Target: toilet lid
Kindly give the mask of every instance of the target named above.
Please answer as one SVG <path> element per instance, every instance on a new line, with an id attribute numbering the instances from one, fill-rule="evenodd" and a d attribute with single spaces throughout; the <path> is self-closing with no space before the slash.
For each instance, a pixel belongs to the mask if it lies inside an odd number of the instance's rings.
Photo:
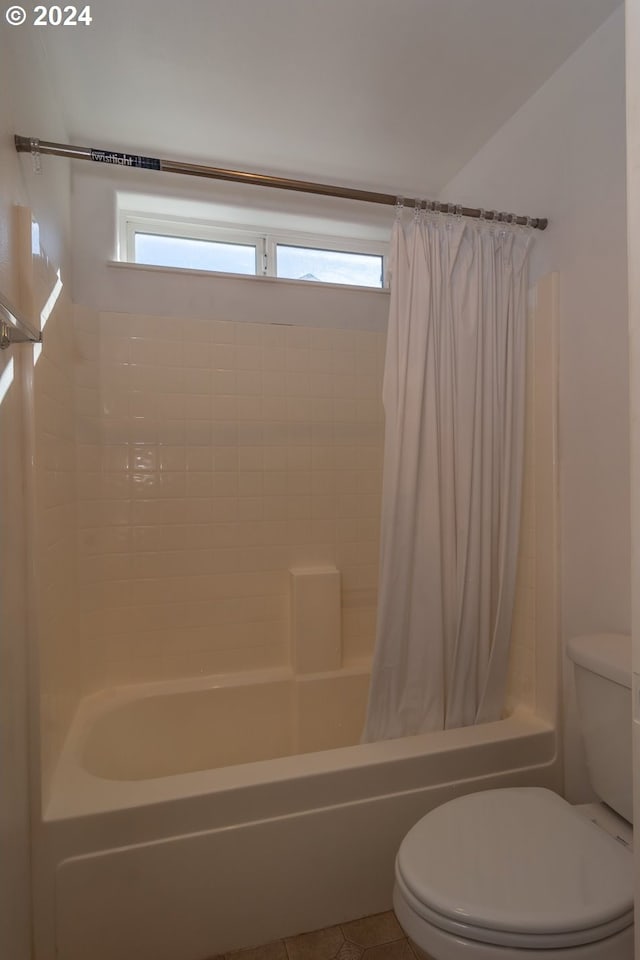
<path id="1" fill-rule="evenodd" d="M 515 788 L 488 791 L 457 798 L 433 810 L 410 830 L 399 849 L 396 865 L 398 880 L 417 904 L 423 904 L 429 917 L 438 916 L 471 929 L 484 928 L 487 942 L 497 942 L 488 931 L 498 931 L 531 937 L 566 936 L 592 930 L 597 940 L 603 931 L 623 928 L 633 921 L 633 858 L 628 849 L 580 814 L 556 794 L 542 788 Z M 578 938 L 585 943 L 589 936 Z"/>

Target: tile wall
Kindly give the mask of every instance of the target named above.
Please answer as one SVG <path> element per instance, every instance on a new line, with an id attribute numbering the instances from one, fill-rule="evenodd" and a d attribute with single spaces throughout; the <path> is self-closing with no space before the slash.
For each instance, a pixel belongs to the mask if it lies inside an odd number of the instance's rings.
<path id="1" fill-rule="evenodd" d="M 346 663 L 371 654 L 374 639 L 383 433 L 381 397 L 384 333 L 250 322 L 182 320 L 123 314 L 98 314 L 76 308 L 76 388 L 78 459 L 80 613 L 87 689 L 145 679 L 269 667 L 288 663 L 288 568 L 333 562 L 341 572 L 343 658 Z"/>

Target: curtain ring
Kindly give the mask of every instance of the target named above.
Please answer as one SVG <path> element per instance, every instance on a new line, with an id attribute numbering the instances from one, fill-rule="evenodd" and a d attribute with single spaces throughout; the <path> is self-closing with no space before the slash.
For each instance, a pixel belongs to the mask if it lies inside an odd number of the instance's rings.
<path id="1" fill-rule="evenodd" d="M 396 216 L 396 220 L 400 220 L 403 212 L 404 206 L 404 198 L 399 196 L 398 196 L 396 200 L 395 206 Z"/>
<path id="2" fill-rule="evenodd" d="M 40 147 L 40 140 L 37 138 L 31 138 L 29 142 L 32 161 L 32 165 L 33 173 L 39 175 L 42 173 Z"/>

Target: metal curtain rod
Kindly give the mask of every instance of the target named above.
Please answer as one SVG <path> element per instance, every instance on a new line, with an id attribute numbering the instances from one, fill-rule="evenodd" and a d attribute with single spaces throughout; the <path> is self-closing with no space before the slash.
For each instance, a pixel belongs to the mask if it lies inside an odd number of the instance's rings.
<path id="1" fill-rule="evenodd" d="M 37 343 L 42 341 L 42 336 L 40 332 L 35 330 L 4 297 L 0 294 L 0 349 L 5 349 L 14 343 L 23 342 L 33 342 Z"/>
<path id="2" fill-rule="evenodd" d="M 548 224 L 547 218 L 535 218 L 419 199 L 402 199 L 394 195 L 293 179 L 177 161 L 172 161 L 131 154 L 63 144 L 18 136 L 14 138 L 17 152 L 32 153 L 34 160 L 34 167 L 38 169 L 40 153 L 133 168 L 141 168 L 255 185 L 394 206 L 400 203 L 409 207 L 420 207 L 424 205 L 427 210 L 526 226 L 544 230 Z"/>

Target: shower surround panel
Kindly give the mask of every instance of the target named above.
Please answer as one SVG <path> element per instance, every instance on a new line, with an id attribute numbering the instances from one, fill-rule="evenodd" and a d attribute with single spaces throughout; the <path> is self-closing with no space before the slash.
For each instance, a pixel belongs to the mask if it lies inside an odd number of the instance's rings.
<path id="1" fill-rule="evenodd" d="M 289 663 L 288 614 L 288 568 L 335 564 L 341 575 L 343 661 L 347 663 L 370 656 L 374 638 L 383 439 L 381 391 L 385 336 L 377 332 L 214 320 L 182 320 L 123 314 L 99 314 L 76 308 L 80 610 L 87 691 L 136 681 L 274 667 Z"/>
<path id="2" fill-rule="evenodd" d="M 518 705 L 525 705 L 535 709 L 536 611 L 536 494 L 535 483 L 536 461 L 535 455 L 536 447 L 536 363 L 534 338 L 535 328 L 535 310 L 530 309 L 527 321 L 525 419 L 523 484 L 520 525 L 520 536 L 516 580 L 516 586 L 512 626 L 506 701 L 506 713 L 510 712 Z"/>
<path id="3" fill-rule="evenodd" d="M 47 319 L 42 345 L 15 347 L 13 354 L 28 382 L 32 378 L 23 424 L 27 462 L 32 458 L 35 468 L 26 485 L 32 556 L 31 610 L 30 626 L 33 631 L 33 646 L 29 656 L 37 656 L 39 694 L 38 733 L 34 742 L 40 753 L 40 773 L 43 802 L 47 799 L 51 779 L 66 735 L 84 688 L 81 638 L 78 631 L 77 509 L 74 384 L 74 310 L 68 290 L 43 252 L 29 261 L 27 291 L 32 304 L 31 314 Z M 31 213 L 26 209 L 29 240 L 31 236 Z"/>

